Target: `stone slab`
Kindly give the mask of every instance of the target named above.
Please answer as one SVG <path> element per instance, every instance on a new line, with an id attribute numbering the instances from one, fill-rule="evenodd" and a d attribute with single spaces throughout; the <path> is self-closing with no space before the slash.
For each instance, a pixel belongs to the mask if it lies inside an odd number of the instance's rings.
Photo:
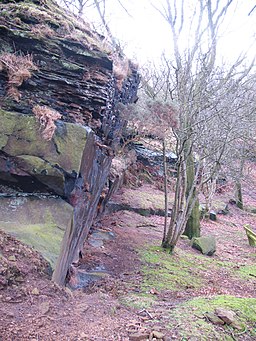
<path id="1" fill-rule="evenodd" d="M 72 223 L 73 210 L 72 206 L 67 203 L 63 200 L 59 198 L 40 196 L 42 197 L 32 196 L 19 196 L 15 197 L 0 197 L 1 214 L 0 219 L 0 229 L 10 234 L 22 242 L 36 249 L 49 262 L 54 270 L 60 253 L 61 245 L 65 230 Z"/>

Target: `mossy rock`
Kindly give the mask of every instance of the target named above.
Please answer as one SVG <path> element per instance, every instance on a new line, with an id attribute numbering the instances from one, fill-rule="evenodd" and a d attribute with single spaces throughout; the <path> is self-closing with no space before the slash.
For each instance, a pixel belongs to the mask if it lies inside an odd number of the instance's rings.
<path id="1" fill-rule="evenodd" d="M 10 234 L 22 242 L 35 248 L 51 265 L 54 270 L 59 254 L 61 245 L 65 230 L 72 223 L 73 208 L 60 198 L 55 198 L 35 197 L 31 196 L 27 197 L 0 198 L 1 211 L 0 224 L 0 229 Z"/>
<path id="2" fill-rule="evenodd" d="M 216 240 L 214 236 L 204 236 L 206 237 L 201 237 L 193 238 L 191 242 L 193 248 L 194 248 L 202 252 L 202 254 L 206 255 L 211 256 L 215 253 L 216 249 Z"/>
<path id="3" fill-rule="evenodd" d="M 83 154 L 87 138 L 87 129 L 80 125 L 69 123 L 65 123 L 60 121 L 56 123 L 56 130 L 51 140 L 45 140 L 42 136 L 39 123 L 35 116 L 24 115 L 18 113 L 5 111 L 0 109 L 1 126 L 0 127 L 0 146 L 2 151 L 8 155 L 16 158 L 15 164 L 17 168 L 36 178 L 60 195 L 65 194 L 65 174 L 70 174 L 70 176 L 76 176 L 79 172 Z"/>

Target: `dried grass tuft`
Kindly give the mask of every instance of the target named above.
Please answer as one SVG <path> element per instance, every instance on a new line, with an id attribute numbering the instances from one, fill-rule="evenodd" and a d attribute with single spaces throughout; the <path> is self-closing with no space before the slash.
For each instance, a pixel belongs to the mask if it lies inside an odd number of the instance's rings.
<path id="1" fill-rule="evenodd" d="M 36 36 L 41 37 L 48 37 L 50 38 L 54 36 L 55 35 L 55 31 L 48 26 L 49 25 L 43 24 L 35 24 L 31 29 L 31 30 Z"/>
<path id="2" fill-rule="evenodd" d="M 129 76 L 131 71 L 130 69 L 129 60 L 125 58 L 123 59 L 119 58 L 116 56 L 114 56 L 113 59 L 113 68 L 114 76 L 115 76 L 118 89 L 121 90 L 123 85 L 124 80 Z"/>
<path id="3" fill-rule="evenodd" d="M 19 101 L 21 96 L 18 90 L 22 83 L 28 79 L 32 77 L 31 71 L 37 70 L 37 68 L 33 62 L 31 55 L 18 55 L 11 53 L 2 53 L 0 56 L 0 72 L 6 72 L 8 77 L 7 90 L 7 95 L 13 99 Z"/>
<path id="4" fill-rule="evenodd" d="M 61 115 L 57 111 L 46 106 L 42 106 L 36 105 L 32 110 L 39 122 L 41 127 L 42 133 L 42 137 L 46 140 L 51 140 L 56 128 L 55 123 L 55 121 L 61 118 Z"/>

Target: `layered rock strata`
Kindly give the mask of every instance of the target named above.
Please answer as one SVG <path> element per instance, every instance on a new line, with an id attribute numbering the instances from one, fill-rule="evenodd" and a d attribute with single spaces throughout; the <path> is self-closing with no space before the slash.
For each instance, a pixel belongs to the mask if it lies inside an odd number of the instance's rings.
<path id="1" fill-rule="evenodd" d="M 63 200 L 68 207 L 69 217 L 59 257 L 54 263 L 54 281 L 64 285 L 70 264 L 75 261 L 97 213 L 97 207 L 108 177 L 111 164 L 117 147 L 124 122 L 120 117 L 117 105 L 135 102 L 139 78 L 136 68 L 118 52 L 106 42 L 104 38 L 91 30 L 87 24 L 60 9 L 55 2 L 49 0 L 17 1 L 1 1 L 0 9 L 0 187 L 2 202 L 8 197 L 17 198 L 22 197 L 37 198 L 40 203 L 46 198 L 56 199 L 56 205 L 60 204 L 59 215 L 63 207 Z M 1 219 L 0 224 L 3 229 L 4 221 Z"/>

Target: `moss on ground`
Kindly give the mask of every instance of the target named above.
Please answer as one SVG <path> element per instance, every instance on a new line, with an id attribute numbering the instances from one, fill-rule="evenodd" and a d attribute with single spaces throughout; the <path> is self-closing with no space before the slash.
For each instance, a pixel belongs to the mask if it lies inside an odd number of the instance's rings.
<path id="1" fill-rule="evenodd" d="M 251 267 L 247 267 L 241 266 L 239 269 L 236 264 L 226 261 L 220 261 L 213 257 L 209 257 L 202 255 L 196 255 L 188 252 L 181 249 L 177 248 L 175 254 L 171 255 L 165 250 L 160 247 L 155 246 L 151 246 L 138 252 L 143 263 L 142 270 L 144 276 L 141 288 L 144 292 L 152 288 L 160 291 L 163 290 L 171 290 L 175 291 L 180 290 L 198 288 L 203 285 L 202 272 L 208 271 L 209 267 L 213 270 L 219 271 L 217 269 L 225 268 L 229 275 L 230 276 L 243 278 L 256 275 L 255 270 Z"/>
<path id="2" fill-rule="evenodd" d="M 217 271 L 223 268 L 230 276 L 239 277 L 243 280 L 248 278 L 248 276 L 256 276 L 256 269 L 252 266 L 248 265 L 239 267 L 234 263 L 226 261 L 220 261 L 214 257 L 208 257 L 203 255 L 199 255 L 177 248 L 175 254 L 171 255 L 159 246 L 148 246 L 138 251 L 140 257 L 142 261 L 142 279 L 140 287 L 140 293 L 137 294 L 133 293 L 122 298 L 121 302 L 126 305 L 138 309 L 143 309 L 154 308 L 155 301 L 161 299 L 160 296 L 154 295 L 155 291 L 159 292 L 168 290 L 173 291 L 183 291 L 187 289 L 197 289 L 205 285 L 202 275 L 202 271 L 207 271 L 210 269 Z M 192 299 L 178 305 L 171 310 L 168 328 L 174 332 L 180 340 L 195 340 L 199 341 L 218 340 L 247 340 L 256 339 L 256 298 L 243 298 L 225 295 L 220 295 L 209 298 L 200 297 Z M 237 315 L 237 321 L 242 329 L 239 330 L 227 325 L 221 326 L 217 326 L 211 323 L 205 316 L 206 313 L 213 313 L 216 308 L 223 308 L 234 311 Z"/>
<path id="3" fill-rule="evenodd" d="M 171 290 L 175 291 L 190 288 L 197 288 L 201 286 L 202 281 L 196 272 L 194 260 L 181 251 L 172 256 L 162 248 L 153 246 L 139 251 L 140 256 L 144 264 L 142 267 L 143 279 L 141 286 L 143 292 L 147 291 L 153 288 L 158 291 L 165 290 Z"/>
<path id="4" fill-rule="evenodd" d="M 142 293 L 148 293 L 152 288 L 159 292 L 166 290 L 177 291 L 189 289 L 198 289 L 205 284 L 202 276 L 202 272 L 206 272 L 210 269 L 217 272 L 224 268 L 228 276 L 242 280 L 249 280 L 256 276 L 256 269 L 254 265 L 239 265 L 239 264 L 227 261 L 221 261 L 213 257 L 209 257 L 202 255 L 198 255 L 176 248 L 175 254 L 171 255 L 164 249 L 158 246 L 149 246 L 138 251 L 142 264 L 141 272 L 143 276 L 140 288 Z"/>
<path id="5" fill-rule="evenodd" d="M 131 294 L 120 298 L 120 302 L 125 306 L 137 309 L 147 309 L 149 308 L 155 303 L 156 299 L 156 298 L 149 294 L 144 294 L 146 293 L 142 294 Z"/>
<path id="6" fill-rule="evenodd" d="M 180 305 L 172 311 L 170 315 L 171 321 L 168 328 L 172 329 L 174 323 L 179 325 L 180 337 L 183 337 L 183 340 L 189 339 L 193 337 L 197 340 L 247 340 L 256 338 L 256 330 L 255 326 L 256 320 L 256 298 L 242 298 L 224 295 L 208 298 L 196 298 L 188 301 Z M 237 315 L 237 319 L 243 328 L 243 330 L 237 330 L 229 326 L 218 326 L 214 325 L 205 318 L 206 313 L 214 312 L 215 308 L 223 308 L 234 311 Z"/>
<path id="7" fill-rule="evenodd" d="M 240 266 L 238 270 L 236 271 L 237 272 L 235 273 L 239 275 L 239 277 L 245 278 L 243 279 L 253 278 L 251 277 L 256 277 L 256 268 L 255 264 L 253 265 Z"/>

